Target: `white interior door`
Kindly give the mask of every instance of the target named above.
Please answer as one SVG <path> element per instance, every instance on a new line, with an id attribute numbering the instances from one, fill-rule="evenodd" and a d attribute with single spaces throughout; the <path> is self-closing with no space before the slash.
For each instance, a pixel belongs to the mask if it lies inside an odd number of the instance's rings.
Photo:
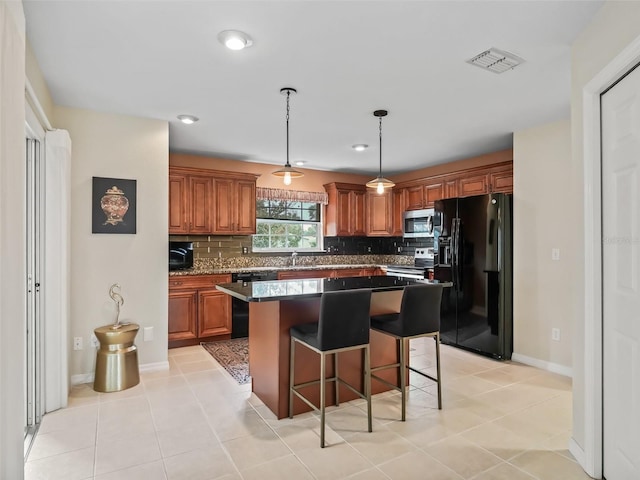
<path id="1" fill-rule="evenodd" d="M 606 480 L 625 480 L 640 479 L 640 225 L 640 68 L 636 68 L 601 96 L 602 134 L 602 177 L 603 291 L 603 473 Z"/>

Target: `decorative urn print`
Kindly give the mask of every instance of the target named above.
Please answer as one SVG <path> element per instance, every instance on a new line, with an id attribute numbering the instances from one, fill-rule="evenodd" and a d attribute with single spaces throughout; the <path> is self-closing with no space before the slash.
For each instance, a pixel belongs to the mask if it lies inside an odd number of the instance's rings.
<path id="1" fill-rule="evenodd" d="M 136 234 L 137 203 L 136 179 L 125 179 L 98 177 L 92 177 L 92 217 L 91 221 L 92 233 L 121 234 Z"/>
<path id="2" fill-rule="evenodd" d="M 116 225 L 123 221 L 123 219 L 129 208 L 129 201 L 122 190 L 115 186 L 110 187 L 112 188 L 107 189 L 106 194 L 101 199 L 101 208 L 106 216 L 107 217 L 106 221 L 103 225 L 109 224 L 112 225 Z"/>

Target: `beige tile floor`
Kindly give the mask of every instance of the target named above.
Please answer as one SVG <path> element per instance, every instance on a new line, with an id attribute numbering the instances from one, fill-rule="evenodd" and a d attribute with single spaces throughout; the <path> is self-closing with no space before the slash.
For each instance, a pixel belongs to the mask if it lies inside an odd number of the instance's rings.
<path id="1" fill-rule="evenodd" d="M 373 397 L 374 432 L 366 433 L 366 405 L 356 400 L 331 409 L 327 416 L 327 448 L 319 449 L 319 416 L 310 413 L 279 421 L 251 392 L 249 385 L 239 386 L 200 346 L 169 350 L 170 371 L 143 374 L 140 385 L 118 393 L 98 394 L 88 385 L 73 387 L 68 408 L 46 415 L 25 466 L 26 480 L 46 479 L 91 480 L 328 479 L 392 479 L 557 480 L 589 479 L 567 451 L 571 424 L 571 386 L 570 379 L 512 362 L 498 362 L 444 345 L 442 349 L 444 408 L 438 412 L 434 384 L 416 377 L 408 396 L 408 421 L 400 422 L 399 394 L 387 392 Z M 412 365 L 434 371 L 433 342 L 429 339 L 412 340 Z"/>

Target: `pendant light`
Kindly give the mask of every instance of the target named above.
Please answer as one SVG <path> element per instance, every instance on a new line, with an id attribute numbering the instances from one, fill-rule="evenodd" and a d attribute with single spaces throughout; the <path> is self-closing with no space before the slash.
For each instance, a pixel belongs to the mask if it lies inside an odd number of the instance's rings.
<path id="1" fill-rule="evenodd" d="M 382 117 L 386 116 L 389 113 L 385 110 L 377 110 L 373 112 L 373 115 L 379 118 L 379 173 L 378 177 L 368 182 L 367 182 L 366 186 L 370 188 L 375 188 L 378 194 L 384 194 L 385 189 L 394 187 L 396 185 L 392 181 L 382 176 Z"/>
<path id="2" fill-rule="evenodd" d="M 299 178 L 304 176 L 303 173 L 291 167 L 289 160 L 289 114 L 290 108 L 289 103 L 291 94 L 297 93 L 296 88 L 287 87 L 280 89 L 280 93 L 287 96 L 286 105 L 286 163 L 282 168 L 272 173 L 272 175 L 283 178 L 284 185 L 290 185 L 292 178 Z"/>

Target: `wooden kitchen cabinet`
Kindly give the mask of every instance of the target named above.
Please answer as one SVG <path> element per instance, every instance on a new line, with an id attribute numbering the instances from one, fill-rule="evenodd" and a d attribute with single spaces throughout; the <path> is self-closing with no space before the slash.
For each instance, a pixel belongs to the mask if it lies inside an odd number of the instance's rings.
<path id="1" fill-rule="evenodd" d="M 198 337 L 196 317 L 197 315 L 197 290 L 189 290 L 169 291 L 169 307 L 168 312 L 169 318 L 168 329 L 169 345 L 173 341 L 192 340 Z"/>
<path id="2" fill-rule="evenodd" d="M 513 171 L 511 167 L 507 169 L 497 169 L 489 173 L 490 192 L 494 193 L 513 193 Z"/>
<path id="3" fill-rule="evenodd" d="M 211 233 L 213 228 L 212 216 L 213 182 L 211 176 L 174 172 L 170 168 L 169 183 L 169 234 L 204 234 Z"/>
<path id="4" fill-rule="evenodd" d="M 424 190 L 424 208 L 433 208 L 436 201 L 442 199 L 444 195 L 444 183 L 440 181 L 438 182 L 432 183 L 425 185 Z"/>
<path id="5" fill-rule="evenodd" d="M 394 228 L 393 221 L 393 210 L 392 205 L 393 199 L 391 191 L 387 190 L 382 194 L 370 191 L 366 193 L 366 236 L 390 236 Z"/>
<path id="6" fill-rule="evenodd" d="M 199 300 L 198 313 L 198 338 L 207 337 L 220 335 L 231 334 L 231 304 L 229 295 L 215 289 L 216 290 L 200 290 L 198 293 Z"/>
<path id="7" fill-rule="evenodd" d="M 212 233 L 219 234 L 236 234 L 247 235 L 256 233 L 256 205 L 255 180 L 249 180 L 230 178 L 215 177 L 213 180 L 215 193 L 214 228 Z"/>
<path id="8" fill-rule="evenodd" d="M 412 185 L 405 188 L 405 210 L 416 210 L 428 208 L 433 208 L 435 201 L 440 200 L 444 194 L 444 184 L 441 180 L 437 182 L 422 182 L 416 185 Z"/>
<path id="9" fill-rule="evenodd" d="M 188 194 L 189 198 L 190 220 L 189 233 L 196 234 L 206 234 L 212 231 L 213 222 L 212 221 L 212 206 L 213 182 L 210 177 L 202 176 L 191 176 L 189 179 L 189 189 Z"/>
<path id="10" fill-rule="evenodd" d="M 403 236 L 403 214 L 406 209 L 405 204 L 405 190 L 403 189 L 393 188 L 392 193 L 392 225 L 391 236 Z"/>
<path id="11" fill-rule="evenodd" d="M 489 188 L 488 175 L 485 173 L 471 176 L 461 177 L 459 181 L 459 197 L 463 197 L 481 195 L 489 193 Z"/>
<path id="12" fill-rule="evenodd" d="M 396 185 L 397 189 L 404 192 L 404 210 L 413 210 L 433 207 L 435 201 L 442 199 L 483 195 L 489 193 L 513 193 L 513 166 L 512 161 L 451 172 L 400 183 Z"/>
<path id="13" fill-rule="evenodd" d="M 256 196 L 255 192 L 257 175 L 250 174 L 180 167 L 170 167 L 169 178 L 169 234 L 233 234 L 248 235 L 256 232 Z"/>
<path id="14" fill-rule="evenodd" d="M 188 188 L 188 176 L 183 174 L 169 174 L 169 233 L 178 234 L 189 234 L 189 216 L 190 212 L 189 199 L 187 196 Z"/>
<path id="15" fill-rule="evenodd" d="M 324 227 L 326 236 L 366 236 L 366 231 L 365 222 L 366 216 L 366 189 L 365 185 L 340 183 L 332 183 L 324 185 L 328 195 L 328 203 L 325 208 L 325 220 Z"/>
<path id="16" fill-rule="evenodd" d="M 423 184 L 409 186 L 405 190 L 405 210 L 413 210 L 425 208 L 424 188 Z"/>
<path id="17" fill-rule="evenodd" d="M 216 284 L 231 282 L 231 274 L 218 275 L 169 276 L 169 300 L 168 333 L 169 348 L 191 345 L 195 345 L 201 342 L 230 337 L 231 331 L 231 297 L 215 289 Z"/>
<path id="18" fill-rule="evenodd" d="M 454 198 L 458 197 L 458 178 L 453 178 L 451 179 L 446 179 L 444 182 L 444 190 L 442 198 L 445 199 Z"/>

